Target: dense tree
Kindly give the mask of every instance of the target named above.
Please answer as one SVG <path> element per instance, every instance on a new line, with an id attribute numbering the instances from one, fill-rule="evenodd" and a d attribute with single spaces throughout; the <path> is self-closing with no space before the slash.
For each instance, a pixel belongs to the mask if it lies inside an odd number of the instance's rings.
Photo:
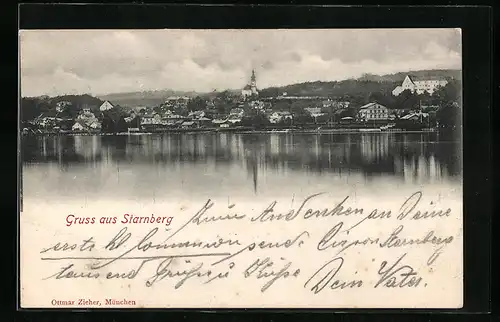
<path id="1" fill-rule="evenodd" d="M 289 118 L 282 118 L 277 124 L 277 125 L 282 126 L 289 126 L 293 125 L 294 122 L 293 119 Z"/>
<path id="2" fill-rule="evenodd" d="M 315 105 L 313 104 L 301 101 L 294 101 L 296 102 L 292 102 L 290 105 L 289 111 L 294 115 L 303 115 L 308 113 L 306 109 L 306 108 L 311 107 L 315 107 Z"/>
<path id="3" fill-rule="evenodd" d="M 333 97 L 340 97 L 344 95 L 359 96 L 366 99 L 366 95 L 372 92 L 390 92 L 397 84 L 391 81 L 385 81 L 357 80 L 352 79 L 336 82 L 310 82 L 295 84 L 277 88 L 269 88 L 261 90 L 260 95 L 263 97 L 271 97 L 280 95 L 284 92 L 286 92 L 288 96 L 310 96 Z"/>
<path id="4" fill-rule="evenodd" d="M 205 110 L 205 117 L 210 118 L 208 119 L 213 119 L 217 117 L 215 116 L 217 116 L 215 111 L 211 110 Z"/>
<path id="5" fill-rule="evenodd" d="M 115 124 L 113 120 L 108 114 L 104 114 L 101 123 L 101 128 L 102 132 L 109 133 L 113 133 L 114 131 L 114 124 Z"/>
<path id="6" fill-rule="evenodd" d="M 221 101 L 219 101 L 215 103 L 217 113 L 222 114 L 229 114 L 230 111 L 233 107 L 233 105 L 227 102 Z"/>
<path id="7" fill-rule="evenodd" d="M 288 100 L 278 100 L 272 104 L 272 109 L 276 111 L 286 111 L 290 112 L 291 110 L 292 102 Z"/>
<path id="8" fill-rule="evenodd" d="M 420 99 L 418 95 L 414 93 L 413 94 L 409 89 L 405 90 L 397 96 L 392 107 L 396 109 L 414 109 L 418 108 L 420 101 Z"/>
<path id="9" fill-rule="evenodd" d="M 315 122 L 314 121 L 314 119 L 309 113 L 305 113 L 303 114 L 294 116 L 293 123 L 293 124 L 298 125 L 306 124 Z"/>
<path id="10" fill-rule="evenodd" d="M 139 128 L 140 126 L 140 118 L 139 116 L 135 116 L 133 119 L 128 122 L 127 123 L 127 128 Z"/>
<path id="11" fill-rule="evenodd" d="M 328 122 L 330 120 L 329 115 L 325 114 L 321 115 L 320 115 L 314 118 L 315 123 L 320 123 L 320 124 Z"/>
<path id="12" fill-rule="evenodd" d="M 461 116 L 460 109 L 457 103 L 450 102 L 439 109 L 436 113 L 436 119 L 439 125 L 439 127 L 447 129 L 452 129 L 456 128 L 459 123 L 460 125 L 460 118 Z"/>
<path id="13" fill-rule="evenodd" d="M 124 117 L 121 115 L 116 123 L 115 128 L 115 133 L 125 132 L 128 130 L 128 126 L 127 122 L 126 122 Z"/>
<path id="14" fill-rule="evenodd" d="M 115 108 L 102 112 L 101 128 L 103 132 L 110 133 L 114 133 L 119 132 L 126 131 L 128 127 L 125 120 L 125 116 L 123 110 L 115 107 Z"/>
<path id="15" fill-rule="evenodd" d="M 249 117 L 253 117 L 259 115 L 257 114 L 261 114 L 261 111 L 257 109 L 250 107 L 244 107 L 244 115 Z"/>
<path id="16" fill-rule="evenodd" d="M 353 108 L 348 108 L 340 110 L 338 116 L 340 119 L 346 117 L 351 117 L 355 118 L 357 114 L 358 110 L 359 109 Z"/>
<path id="17" fill-rule="evenodd" d="M 125 120 L 124 116 L 122 115 L 116 114 L 104 113 L 102 121 L 101 128 L 102 132 L 109 133 L 113 133 L 126 132 L 128 129 L 129 125 Z"/>
<path id="18" fill-rule="evenodd" d="M 253 126 L 257 128 L 261 128 L 266 126 L 270 124 L 269 120 L 268 119 L 264 114 L 260 113 L 257 114 L 252 116 L 246 116 L 242 118 L 241 124 L 245 126 Z"/>
<path id="19" fill-rule="evenodd" d="M 395 100 L 393 96 L 378 92 L 372 92 L 374 93 L 370 93 L 368 101 L 365 103 L 376 102 L 377 102 L 389 108 L 393 108 L 394 104 L 395 104 Z"/>
<path id="20" fill-rule="evenodd" d="M 100 114 L 99 107 L 103 102 L 97 98 L 86 94 L 84 95 L 67 95 L 50 98 L 42 98 L 38 97 L 34 98 L 21 98 L 21 117 L 23 121 L 30 121 L 42 114 L 45 116 L 55 116 L 76 119 L 83 107 L 90 107 L 92 112 L 97 116 Z M 63 101 L 70 103 L 64 111 L 65 112 L 58 112 L 56 108 L 58 103 Z"/>
<path id="21" fill-rule="evenodd" d="M 224 91 L 216 94 L 216 96 L 213 102 L 215 106 L 215 110 L 220 114 L 229 114 L 230 110 L 236 106 L 236 98 L 227 90 Z"/>
<path id="22" fill-rule="evenodd" d="M 265 88 L 267 89 L 263 89 L 259 92 L 259 96 L 262 97 L 276 97 L 282 94 L 282 90 L 281 92 L 279 88 Z"/>
<path id="23" fill-rule="evenodd" d="M 38 116 L 39 114 L 40 116 L 40 110 L 37 104 L 38 103 L 36 99 L 28 98 L 24 98 L 21 100 L 20 109 L 20 117 L 22 122 L 25 123 L 32 120 Z"/>
<path id="24" fill-rule="evenodd" d="M 438 104 L 443 106 L 455 102 L 459 102 L 461 98 L 461 83 L 457 80 L 451 80 L 443 87 L 438 88 L 433 94 L 432 97 L 436 100 Z"/>
<path id="25" fill-rule="evenodd" d="M 192 98 L 188 101 L 187 105 L 187 109 L 189 112 L 196 111 L 202 111 L 206 109 L 207 108 L 207 104 L 206 100 L 205 100 L 199 96 L 194 97 L 196 98 Z"/>

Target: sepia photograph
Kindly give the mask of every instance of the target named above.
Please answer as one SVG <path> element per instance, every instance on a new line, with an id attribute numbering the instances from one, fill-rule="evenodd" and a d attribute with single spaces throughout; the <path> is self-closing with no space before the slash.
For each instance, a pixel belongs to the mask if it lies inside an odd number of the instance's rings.
<path id="1" fill-rule="evenodd" d="M 208 188 L 221 195 L 234 191 L 251 196 L 282 190 L 305 180 L 311 185 L 335 185 L 352 182 L 375 185 L 391 182 L 405 184 L 460 183 L 460 111 L 461 75 L 460 32 L 456 30 L 418 30 L 377 30 L 175 31 L 24 31 L 21 35 L 21 67 L 24 197 L 57 200 L 61 198 L 141 198 L 152 201 L 175 194 L 205 194 Z"/>
<path id="2" fill-rule="evenodd" d="M 461 29 L 288 29 L 20 30 L 21 242 L 21 300 L 27 306 L 60 307 L 397 307 L 461 307 L 462 301 L 462 75 Z"/>

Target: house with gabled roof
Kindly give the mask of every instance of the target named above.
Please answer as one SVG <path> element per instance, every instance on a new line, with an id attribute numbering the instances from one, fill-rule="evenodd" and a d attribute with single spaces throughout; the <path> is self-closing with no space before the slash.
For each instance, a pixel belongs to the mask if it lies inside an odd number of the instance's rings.
<path id="1" fill-rule="evenodd" d="M 235 116 L 240 118 L 244 116 L 244 109 L 240 107 L 237 107 L 230 110 L 230 116 Z"/>
<path id="2" fill-rule="evenodd" d="M 184 121 L 181 125 L 182 128 L 194 128 L 198 125 L 195 122 L 191 121 Z"/>
<path id="3" fill-rule="evenodd" d="M 114 105 L 109 102 L 110 101 L 105 101 L 99 108 L 100 111 L 106 111 L 114 108 Z"/>
<path id="4" fill-rule="evenodd" d="M 205 112 L 203 111 L 193 111 L 188 114 L 189 119 L 190 118 L 194 118 L 192 119 L 200 118 L 205 116 Z"/>
<path id="5" fill-rule="evenodd" d="M 74 125 L 72 127 L 72 131 L 84 131 L 85 129 L 85 128 L 81 123 L 80 121 L 76 121 Z"/>
<path id="6" fill-rule="evenodd" d="M 358 113 L 359 119 L 366 121 L 375 120 L 388 120 L 389 118 L 389 109 L 385 106 L 375 101 L 376 102 L 371 102 L 360 107 L 360 109 Z"/>
<path id="7" fill-rule="evenodd" d="M 304 109 L 304 110 L 308 112 L 311 116 L 316 118 L 317 117 L 324 115 L 325 113 L 322 112 L 322 108 L 320 107 L 308 107 Z"/>

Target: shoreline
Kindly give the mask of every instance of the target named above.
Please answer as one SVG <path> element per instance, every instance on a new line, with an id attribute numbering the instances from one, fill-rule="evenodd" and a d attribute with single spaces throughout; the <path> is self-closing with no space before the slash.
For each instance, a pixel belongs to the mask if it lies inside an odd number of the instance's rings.
<path id="1" fill-rule="evenodd" d="M 425 128 L 418 130 L 392 129 L 368 128 L 341 128 L 337 129 L 284 129 L 280 130 L 274 129 L 257 130 L 241 129 L 182 129 L 155 131 L 145 131 L 123 132 L 116 133 L 84 132 L 77 132 L 35 133 L 21 133 L 22 136 L 128 136 L 139 135 L 170 134 L 215 134 L 222 133 L 245 134 L 339 134 L 362 133 L 428 133 L 439 132 L 439 129 L 435 128 Z"/>

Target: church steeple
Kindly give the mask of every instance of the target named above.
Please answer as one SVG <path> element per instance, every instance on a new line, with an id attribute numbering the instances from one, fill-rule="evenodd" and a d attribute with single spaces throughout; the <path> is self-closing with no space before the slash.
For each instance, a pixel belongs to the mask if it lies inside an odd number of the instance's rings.
<path id="1" fill-rule="evenodd" d="M 249 97 L 254 96 L 254 97 L 258 95 L 258 90 L 256 84 L 256 76 L 255 71 L 256 70 L 252 69 L 252 75 L 251 73 L 250 83 L 245 86 L 242 91 L 242 95 L 245 99 Z"/>

